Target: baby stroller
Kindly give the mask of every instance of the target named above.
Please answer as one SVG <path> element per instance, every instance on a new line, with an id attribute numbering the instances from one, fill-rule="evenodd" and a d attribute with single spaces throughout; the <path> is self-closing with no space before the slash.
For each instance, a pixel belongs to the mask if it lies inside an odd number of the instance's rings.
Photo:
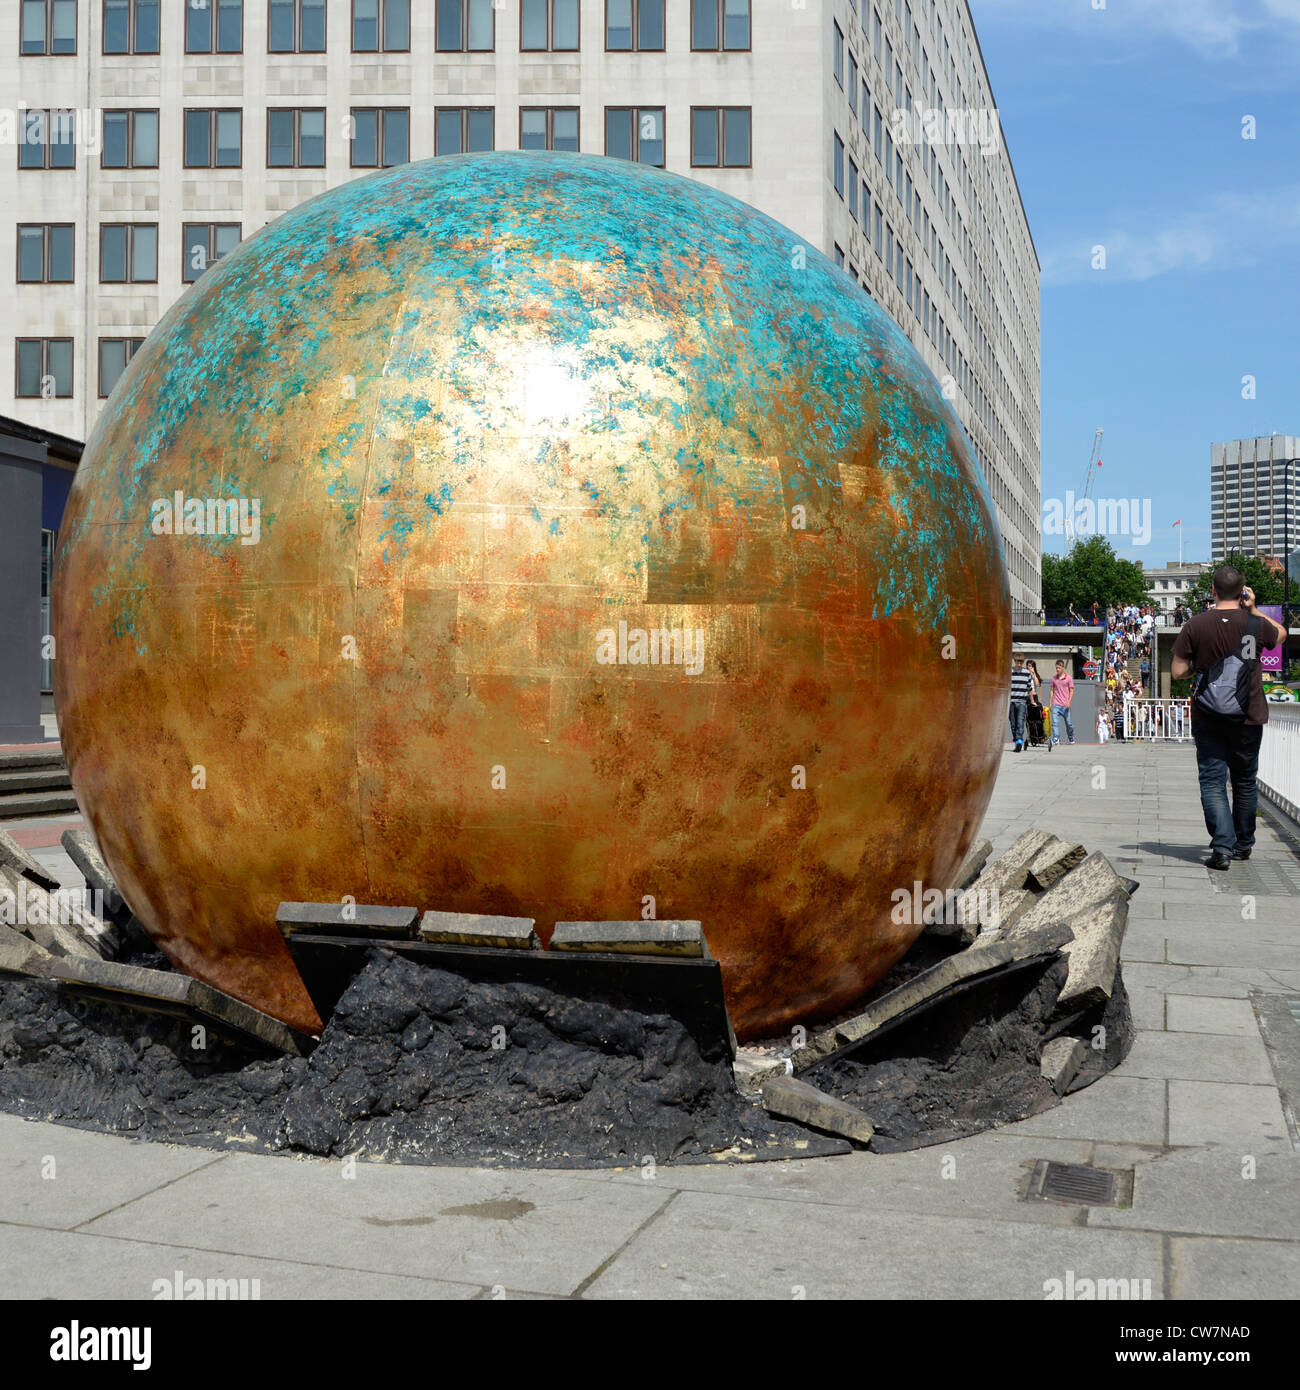
<path id="1" fill-rule="evenodd" d="M 1029 745 L 1036 747 L 1045 743 L 1047 739 L 1044 716 L 1044 707 L 1035 693 L 1031 697 L 1027 710 L 1027 733 Z"/>

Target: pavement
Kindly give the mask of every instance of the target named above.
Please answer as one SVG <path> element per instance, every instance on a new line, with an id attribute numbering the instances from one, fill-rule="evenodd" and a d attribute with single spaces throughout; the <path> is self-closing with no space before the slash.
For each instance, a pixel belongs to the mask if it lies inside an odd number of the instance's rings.
<path id="1" fill-rule="evenodd" d="M 797 1162 L 571 1171 L 405 1167 L 160 1146 L 0 1115 L 0 1296 L 7 1298 L 152 1298 L 183 1280 L 246 1280 L 245 1291 L 269 1298 L 1039 1298 L 1084 1280 L 1122 1280 L 1135 1298 L 1300 1299 L 1300 1151 L 1284 1108 L 1300 1093 L 1300 1051 L 1288 1034 L 1287 1000 L 1300 1001 L 1300 857 L 1284 828 L 1261 819 L 1254 859 L 1214 879 L 1202 865 L 1206 844 L 1191 746 L 1113 744 L 1006 753 L 983 831 L 1000 851 L 1030 825 L 1085 843 L 1142 884 L 1132 902 L 1123 965 L 1138 1031 L 1130 1056 L 1115 1072 L 1037 1117 L 959 1142 L 900 1155 L 855 1154 Z M 1024 1200 L 1029 1170 L 1041 1158 L 1133 1170 L 1132 1208 L 1077 1207 Z M 18 824 L 19 837 L 70 886 L 82 882 L 57 843 L 63 817 Z M 1251 1002 L 1252 989 L 1282 1002 L 1269 1015 L 1281 1049 L 1276 1067 Z"/>

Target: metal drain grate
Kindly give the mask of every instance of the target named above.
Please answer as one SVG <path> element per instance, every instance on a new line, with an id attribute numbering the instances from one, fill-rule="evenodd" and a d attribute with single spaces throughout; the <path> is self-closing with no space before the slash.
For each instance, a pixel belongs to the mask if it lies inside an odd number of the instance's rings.
<path id="1" fill-rule="evenodd" d="M 1131 1204 L 1133 1170 L 1110 1170 L 1040 1159 L 1032 1169 L 1025 1199 L 1085 1206 L 1126 1206 Z"/>
<path id="2" fill-rule="evenodd" d="M 1245 893 L 1263 896 L 1300 896 L 1300 881 L 1294 868 L 1276 863 L 1251 860 L 1235 861 L 1228 871 L 1206 871 L 1215 892 L 1237 894 Z"/>

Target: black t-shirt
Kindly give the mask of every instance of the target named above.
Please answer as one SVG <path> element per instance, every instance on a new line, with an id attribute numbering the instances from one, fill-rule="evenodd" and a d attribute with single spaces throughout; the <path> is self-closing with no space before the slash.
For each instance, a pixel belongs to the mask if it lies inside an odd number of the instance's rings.
<path id="1" fill-rule="evenodd" d="M 1244 609 L 1211 609 L 1190 618 L 1180 630 L 1173 647 L 1173 655 L 1190 661 L 1194 672 L 1207 670 L 1218 660 L 1230 654 L 1240 653 L 1241 638 L 1245 636 L 1249 615 Z M 1264 695 L 1261 664 L 1257 659 L 1252 669 L 1249 707 L 1244 723 L 1248 725 L 1265 725 L 1268 721 L 1268 706 Z M 1261 614 L 1258 648 L 1260 654 L 1274 644 L 1277 627 Z M 1192 711 L 1194 719 L 1200 714 L 1193 700 Z"/>

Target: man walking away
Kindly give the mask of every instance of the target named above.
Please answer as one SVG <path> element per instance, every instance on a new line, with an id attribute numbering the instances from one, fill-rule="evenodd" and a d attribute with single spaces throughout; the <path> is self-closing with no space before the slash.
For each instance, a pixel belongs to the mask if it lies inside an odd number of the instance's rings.
<path id="1" fill-rule="evenodd" d="M 1029 672 L 1025 669 L 1023 656 L 1014 655 L 1011 682 L 1010 707 L 1009 714 L 1015 753 L 1022 751 L 1024 746 L 1029 695 L 1032 687 L 1032 678 Z"/>
<path id="2" fill-rule="evenodd" d="M 1262 731 L 1270 716 L 1262 687 L 1260 650 L 1279 644 L 1286 636 L 1280 626 L 1258 612 L 1253 591 L 1237 568 L 1224 564 L 1213 575 L 1214 607 L 1189 619 L 1180 631 L 1173 648 L 1172 677 L 1177 680 L 1196 672 L 1190 705 L 1192 738 L 1196 746 L 1202 806 L 1211 841 L 1211 854 L 1205 865 L 1213 870 L 1226 870 L 1234 859 L 1248 860 L 1254 844 L 1258 794 L 1256 778 Z M 1231 779 L 1231 808 L 1224 784 Z"/>
<path id="3" fill-rule="evenodd" d="M 1066 671 L 1065 662 L 1059 658 L 1056 662 L 1056 673 L 1051 682 L 1052 709 L 1051 714 L 1053 744 L 1059 743 L 1059 733 L 1062 722 L 1065 727 L 1070 745 L 1074 745 L 1075 739 L 1070 710 L 1074 693 L 1074 680 Z"/>

